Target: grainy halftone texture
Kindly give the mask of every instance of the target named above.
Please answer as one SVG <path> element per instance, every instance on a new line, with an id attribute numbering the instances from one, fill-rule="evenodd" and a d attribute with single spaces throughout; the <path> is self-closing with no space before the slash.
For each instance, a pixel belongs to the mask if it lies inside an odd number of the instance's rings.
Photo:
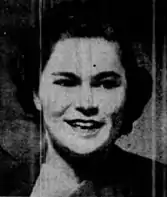
<path id="1" fill-rule="evenodd" d="M 4 41 L 7 37 L 7 32 L 2 29 L 6 26 L 9 29 L 15 27 L 21 27 L 33 25 L 36 8 L 33 3 L 33 1 L 23 0 L 11 0 L 7 1 L 0 1 L 0 23 L 1 27 L 0 32 L 0 55 L 3 59 L 0 63 L 0 137 L 1 146 L 11 154 L 21 158 L 31 158 L 31 153 L 36 152 L 39 146 L 39 136 L 37 135 L 36 126 L 33 122 L 29 122 L 24 119 L 24 112 L 19 103 L 15 95 L 17 88 L 12 82 L 6 66 L 8 62 L 8 49 L 11 47 L 4 45 Z M 167 99 L 166 62 L 166 43 L 164 43 L 164 51 L 161 57 L 160 65 L 157 64 L 157 72 L 156 85 L 156 102 L 152 104 L 152 99 L 147 105 L 143 114 L 139 120 L 135 122 L 133 130 L 128 136 L 123 136 L 116 142 L 119 146 L 128 151 L 147 157 L 152 158 L 154 153 L 156 158 L 156 159 L 164 163 L 167 163 L 166 154 L 167 156 L 167 112 L 166 107 Z M 137 52 L 139 56 L 138 60 L 140 64 L 146 67 L 151 74 L 152 69 L 151 64 L 147 62 L 148 58 L 141 53 L 141 45 L 139 44 L 134 45 L 138 48 Z M 153 124 L 156 131 L 156 152 L 152 150 L 153 134 Z M 45 7 L 52 7 L 55 3 L 60 3 L 60 1 L 56 1 L 51 0 L 49 1 L 43 1 Z M 152 106 L 156 106 L 155 117 L 152 116 Z M 148 48 L 147 52 L 151 55 L 151 50 Z M 147 8 L 150 6 L 146 5 L 144 6 Z M 144 27 L 142 31 L 144 32 Z"/>
<path id="2" fill-rule="evenodd" d="M 0 131 L 1 137 L 0 139 L 2 147 L 13 155 L 15 155 L 18 157 L 26 157 L 30 160 L 32 151 L 38 152 L 39 144 L 39 136 L 35 124 L 24 119 L 24 112 L 19 103 L 15 95 L 17 88 L 12 82 L 5 66 L 1 64 L 0 81 L 0 90 L 1 94 L 0 103 L 1 108 L 0 111 Z M 166 97 L 166 92 L 160 87 L 159 89 L 157 86 L 158 93 L 157 102 L 153 104 L 151 99 L 148 103 L 145 108 L 144 112 L 139 120 L 134 123 L 134 127 L 132 132 L 127 136 L 123 136 L 115 142 L 121 147 L 126 150 L 140 155 L 146 157 L 152 158 L 154 153 L 152 149 L 152 122 L 153 120 L 156 130 L 156 154 L 155 156 L 157 160 L 167 164 L 166 156 L 167 150 L 167 126 L 166 122 L 167 112 L 163 104 L 164 100 Z M 149 60 L 147 56 L 143 55 L 142 57 L 140 53 L 139 63 L 150 71 L 151 69 L 151 65 Z M 156 110 L 155 117 L 152 117 L 152 105 L 156 105 Z M 141 49 L 141 45 L 137 44 L 134 46 L 137 46 L 139 52 Z M 163 73 L 160 74 L 163 75 Z"/>

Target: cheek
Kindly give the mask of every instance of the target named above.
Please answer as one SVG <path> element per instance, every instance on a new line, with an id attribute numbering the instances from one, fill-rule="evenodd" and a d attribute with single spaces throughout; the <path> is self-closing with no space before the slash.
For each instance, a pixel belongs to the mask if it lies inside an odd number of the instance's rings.
<path id="1" fill-rule="evenodd" d="M 42 104 L 44 115 L 45 113 L 45 118 L 47 115 L 47 118 L 58 118 L 62 116 L 63 115 L 70 104 L 70 100 L 67 92 L 66 91 L 62 91 L 60 88 L 50 87 L 44 87 L 40 89 L 40 96 Z"/>
<path id="2" fill-rule="evenodd" d="M 123 87 L 121 87 L 114 90 L 111 90 L 111 92 L 108 92 L 104 94 L 103 98 L 101 98 L 100 102 L 99 100 L 100 112 L 103 113 L 108 114 L 112 114 L 112 113 L 117 111 L 123 106 L 125 99 L 125 88 Z"/>

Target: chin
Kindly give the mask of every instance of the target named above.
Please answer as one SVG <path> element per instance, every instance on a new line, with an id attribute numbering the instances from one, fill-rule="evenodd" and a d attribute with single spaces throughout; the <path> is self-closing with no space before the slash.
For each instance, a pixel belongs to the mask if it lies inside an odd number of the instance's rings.
<path id="1" fill-rule="evenodd" d="M 86 132 L 81 132 L 83 131 L 79 129 L 74 131 L 71 127 L 63 123 L 61 123 L 57 125 L 55 129 L 52 128 L 52 130 L 50 127 L 49 131 L 52 137 L 53 138 L 62 146 L 77 154 L 88 154 L 98 150 L 103 147 L 109 145 L 107 144 L 112 143 L 112 140 L 110 139 L 113 139 L 114 133 L 111 128 L 111 124 L 107 124 L 102 128 L 92 133 Z M 52 132 L 56 130 L 57 132 Z"/>

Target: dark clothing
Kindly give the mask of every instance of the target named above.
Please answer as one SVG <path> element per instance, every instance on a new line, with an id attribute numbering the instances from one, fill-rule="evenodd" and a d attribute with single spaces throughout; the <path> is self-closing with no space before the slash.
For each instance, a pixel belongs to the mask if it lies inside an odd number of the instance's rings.
<path id="1" fill-rule="evenodd" d="M 70 197 L 85 196 L 96 196 L 103 197 L 107 196 L 112 197 L 153 197 L 152 192 L 155 188 L 156 196 L 157 197 L 164 197 L 163 194 L 166 187 L 165 179 L 167 174 L 167 166 L 158 162 L 152 162 L 152 160 L 130 153 L 129 153 L 114 145 L 111 151 L 107 151 L 96 154 L 93 154 L 86 158 L 82 157 L 71 156 L 70 154 L 66 152 L 63 157 L 67 154 L 69 155 L 66 160 L 75 170 L 76 175 L 80 178 L 80 181 L 86 180 L 86 183 L 74 194 Z M 39 166 L 37 161 L 32 164 L 21 164 L 6 152 L 2 149 L 0 149 L 0 157 L 1 161 L 0 166 L 0 196 L 30 196 L 33 187 L 36 179 L 39 174 Z M 155 187 L 153 185 L 153 180 L 155 177 Z M 155 164 L 155 169 L 153 170 L 152 164 Z"/>
<path id="2" fill-rule="evenodd" d="M 95 191 L 94 197 L 95 196 L 103 197 L 108 196 L 112 196 L 116 197 L 122 194 L 123 197 L 152 197 L 153 188 L 155 188 L 156 197 L 163 197 L 164 189 L 167 189 L 167 184 L 164 177 L 167 177 L 167 166 L 158 162 L 154 162 L 150 159 L 139 156 L 132 153 L 127 152 L 115 145 L 111 148 L 104 148 L 101 152 L 100 150 L 90 154 L 89 156 L 80 157 L 75 155 L 70 155 L 69 152 L 61 149 L 56 145 L 54 146 L 58 152 L 71 166 L 75 171 L 76 175 L 80 178 L 80 181 L 87 180 L 87 182 L 75 196 L 92 196 L 92 190 Z M 83 191 L 88 192 L 88 189 L 84 189 L 88 187 L 91 191 L 91 195 L 85 194 L 80 195 Z M 155 187 L 153 185 L 153 179 L 155 179 Z M 153 165 L 155 165 L 155 170 L 153 170 Z M 111 195 L 106 194 L 111 191 Z"/>
<path id="3" fill-rule="evenodd" d="M 5 151 L 0 147 L 0 196 L 29 196 L 30 194 L 36 179 L 39 173 L 39 168 L 40 170 L 38 163 L 31 162 L 33 163 L 20 162 L 20 160 L 12 157 L 9 153 Z"/>

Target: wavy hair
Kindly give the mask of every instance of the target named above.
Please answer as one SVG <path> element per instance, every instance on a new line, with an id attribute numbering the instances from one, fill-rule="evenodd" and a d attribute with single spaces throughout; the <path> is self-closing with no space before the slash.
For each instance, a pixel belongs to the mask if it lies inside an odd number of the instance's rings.
<path id="1" fill-rule="evenodd" d="M 74 5 L 74 4 L 65 2 L 67 3 L 57 5 L 53 8 L 42 12 L 41 20 L 38 19 L 35 26 L 18 32 L 17 37 L 18 37 L 17 42 L 18 49 L 20 53 L 19 58 L 19 63 L 23 70 L 22 78 L 17 85 L 18 89 L 17 93 L 18 99 L 26 113 L 33 114 L 34 120 L 39 121 L 39 115 L 33 103 L 33 92 L 38 92 L 40 74 L 46 66 L 52 52 L 53 46 L 61 40 L 64 40 L 70 38 L 102 38 L 109 42 L 116 42 L 119 46 L 119 51 L 118 51 L 121 63 L 124 68 L 127 81 L 127 90 L 125 106 L 125 122 L 131 123 L 140 117 L 144 107 L 150 98 L 152 91 L 152 80 L 150 75 L 147 70 L 138 65 L 134 50 L 132 46 L 133 43 L 128 33 L 128 29 L 124 20 L 117 15 L 114 15 L 106 10 L 106 13 L 101 13 L 101 9 L 97 8 L 97 7 L 93 9 L 79 4 Z M 17 79 L 13 80 L 17 83 Z"/>

